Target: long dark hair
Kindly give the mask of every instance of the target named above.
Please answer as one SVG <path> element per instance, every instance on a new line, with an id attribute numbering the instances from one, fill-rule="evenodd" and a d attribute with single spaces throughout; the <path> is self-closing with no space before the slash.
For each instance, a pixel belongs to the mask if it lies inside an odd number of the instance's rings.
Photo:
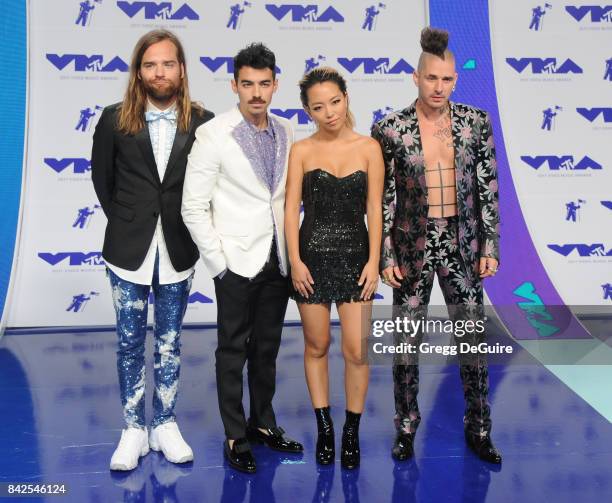
<path id="1" fill-rule="evenodd" d="M 177 36 L 168 30 L 158 29 L 147 33 L 140 38 L 135 47 L 131 59 L 129 80 L 123 101 L 118 113 L 118 130 L 126 134 L 135 134 L 145 126 L 144 115 L 147 96 L 142 80 L 138 78 L 143 56 L 147 49 L 152 45 L 165 40 L 169 40 L 175 45 L 179 64 L 183 65 L 184 74 L 178 89 L 177 104 L 177 127 L 182 133 L 189 129 L 191 118 L 192 106 L 199 111 L 203 109 L 197 104 L 190 101 L 185 55 L 183 47 Z"/>

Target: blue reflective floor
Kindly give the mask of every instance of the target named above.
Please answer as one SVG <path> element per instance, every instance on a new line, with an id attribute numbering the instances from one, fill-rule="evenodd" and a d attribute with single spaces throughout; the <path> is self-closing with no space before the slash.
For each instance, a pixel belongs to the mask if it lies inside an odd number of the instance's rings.
<path id="1" fill-rule="evenodd" d="M 422 366 L 420 402 L 423 420 L 417 436 L 415 460 L 398 464 L 391 459 L 393 398 L 390 367 L 372 367 L 370 389 L 361 428 L 362 467 L 356 472 L 342 471 L 338 460 L 332 468 L 321 469 L 314 463 L 315 422 L 303 376 L 301 328 L 286 327 L 278 361 L 278 382 L 275 404 L 278 423 L 306 446 L 303 457 L 283 455 L 255 446 L 258 474 L 244 476 L 225 467 L 222 452 L 222 427 L 218 413 L 214 374 L 215 329 L 186 330 L 183 335 L 182 378 L 176 414 L 184 436 L 194 449 L 195 461 L 187 466 L 171 465 L 154 451 L 142 459 L 138 469 L 128 474 L 114 475 L 107 468 L 122 427 L 115 363 L 115 336 L 113 332 L 7 335 L 0 343 L 0 481 L 66 483 L 70 494 L 47 501 L 102 502 L 110 501 L 217 502 L 301 502 L 305 501 L 396 502 L 603 502 L 612 501 L 612 425 L 541 364 L 490 368 L 494 439 L 505 459 L 500 470 L 478 460 L 464 445 L 462 430 L 463 401 L 457 367 Z M 342 359 L 339 352 L 338 327 L 333 327 L 334 341 L 330 363 L 332 403 L 338 442 L 344 416 Z M 148 347 L 148 390 L 152 390 L 152 347 Z M 147 415 L 151 416 L 149 392 Z"/>

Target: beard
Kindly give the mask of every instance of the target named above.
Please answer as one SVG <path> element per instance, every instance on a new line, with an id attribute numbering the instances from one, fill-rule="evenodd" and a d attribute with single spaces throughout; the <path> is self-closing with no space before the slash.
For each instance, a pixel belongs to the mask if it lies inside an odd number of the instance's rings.
<path id="1" fill-rule="evenodd" d="M 171 81 L 167 80 L 159 81 L 155 84 L 148 81 L 143 81 L 143 86 L 146 94 L 150 96 L 158 101 L 164 102 L 169 101 L 177 96 L 178 92 L 178 86 Z M 158 85 L 163 82 L 164 85 Z"/>

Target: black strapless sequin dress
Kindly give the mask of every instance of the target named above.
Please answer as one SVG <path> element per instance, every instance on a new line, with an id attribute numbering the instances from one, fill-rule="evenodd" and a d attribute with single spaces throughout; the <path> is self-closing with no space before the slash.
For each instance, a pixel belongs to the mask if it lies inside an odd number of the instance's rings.
<path id="1" fill-rule="evenodd" d="M 299 235 L 300 258 L 307 266 L 314 280 L 313 293 L 307 300 L 292 288 L 292 298 L 297 302 L 310 303 L 322 303 L 358 301 L 363 286 L 358 285 L 359 278 L 369 257 L 369 249 L 368 234 L 364 218 L 367 194 L 367 174 L 363 171 L 359 170 L 340 179 L 320 168 L 305 173 L 303 178 L 302 197 L 304 209 L 304 216 Z"/>

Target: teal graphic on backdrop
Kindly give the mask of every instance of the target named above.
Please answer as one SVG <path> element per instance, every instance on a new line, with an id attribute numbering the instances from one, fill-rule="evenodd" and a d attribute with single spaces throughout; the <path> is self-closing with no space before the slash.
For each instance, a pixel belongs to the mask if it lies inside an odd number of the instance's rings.
<path id="1" fill-rule="evenodd" d="M 516 303 L 520 309 L 524 311 L 526 317 L 529 323 L 537 332 L 540 337 L 549 337 L 558 333 L 560 328 L 551 323 L 546 322 L 553 322 L 553 316 L 547 309 L 540 296 L 536 293 L 535 288 L 532 282 L 525 282 L 518 287 L 512 292 L 525 300 Z"/>

